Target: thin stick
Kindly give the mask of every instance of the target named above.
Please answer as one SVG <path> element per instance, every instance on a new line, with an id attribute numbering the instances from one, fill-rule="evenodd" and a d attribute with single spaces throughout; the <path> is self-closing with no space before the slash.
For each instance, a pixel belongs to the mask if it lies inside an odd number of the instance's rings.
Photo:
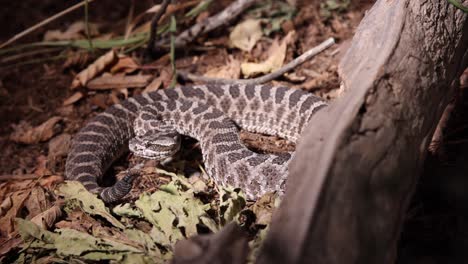
<path id="1" fill-rule="evenodd" d="M 213 78 L 201 76 L 179 71 L 178 76 L 185 80 L 192 81 L 198 81 L 207 83 L 220 84 L 246 84 L 248 85 L 265 83 L 275 79 L 281 76 L 285 73 L 295 68 L 333 45 L 335 42 L 333 38 L 329 38 L 317 46 L 309 50 L 276 71 L 266 75 L 260 77 L 249 79 L 231 79 Z"/>
<path id="2" fill-rule="evenodd" d="M 194 25 L 190 28 L 182 32 L 176 37 L 175 42 L 175 47 L 179 48 L 183 47 L 192 42 L 196 38 L 209 32 L 229 22 L 236 17 L 253 4 L 258 0 L 237 0 L 232 3 L 219 13 L 204 20 Z M 169 40 L 167 38 L 159 41 L 156 44 L 157 47 L 168 48 L 168 44 Z"/>
<path id="3" fill-rule="evenodd" d="M 0 45 L 0 49 L 8 45 L 21 38 L 39 28 L 47 24 L 64 15 L 86 4 L 86 2 L 87 1 L 82 1 L 84 2 L 79 3 L 60 12 L 53 16 L 48 18 L 37 24 L 29 28 L 14 36 L 5 42 Z M 90 3 L 94 1 L 95 0 L 90 0 L 88 1 L 87 2 Z"/>

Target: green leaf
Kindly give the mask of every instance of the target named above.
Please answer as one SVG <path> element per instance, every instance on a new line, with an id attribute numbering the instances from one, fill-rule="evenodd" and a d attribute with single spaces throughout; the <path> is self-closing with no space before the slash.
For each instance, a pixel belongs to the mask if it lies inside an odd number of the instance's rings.
<path id="1" fill-rule="evenodd" d="M 226 187 L 226 188 L 222 187 L 220 194 L 220 204 L 219 215 L 221 222 L 223 225 L 237 219 L 239 214 L 244 208 L 246 204 L 245 196 L 239 188 Z"/>
<path id="2" fill-rule="evenodd" d="M 114 207 L 112 210 L 114 213 L 120 216 L 132 217 L 136 217 L 141 218 L 142 216 L 142 215 L 141 211 L 136 208 L 132 208 L 131 204 L 129 203 L 125 203 L 127 204 L 120 204 Z"/>
<path id="3" fill-rule="evenodd" d="M 65 228 L 63 229 L 58 229 L 56 233 L 51 232 L 40 228 L 30 221 L 18 218 L 17 221 L 21 236 L 25 240 L 34 240 L 27 245 L 30 250 L 54 250 L 58 256 L 67 257 L 73 256 L 88 260 L 115 260 L 119 261 L 123 260 L 130 255 L 137 259 L 146 258 L 146 252 L 141 249 L 115 241 L 109 239 L 97 238 L 85 233 L 72 229 Z"/>
<path id="4" fill-rule="evenodd" d="M 197 234 L 197 225 L 207 223 L 207 227 L 214 231 L 215 224 L 205 218 L 209 218 L 206 211 L 211 208 L 209 204 L 204 205 L 197 199 L 195 199 L 191 190 L 184 192 L 180 190 L 180 186 L 176 180 L 166 185 L 161 187 L 161 189 L 151 195 L 144 193 L 140 197 L 134 204 L 141 210 L 143 217 L 152 224 L 156 229 L 156 235 L 162 235 L 168 238 L 168 241 L 172 244 L 184 237 L 181 230 L 184 230 L 186 236 L 192 236 Z M 168 242 L 161 238 L 157 241 L 163 243 Z M 162 234 L 157 234 L 158 230 Z"/>
<path id="5" fill-rule="evenodd" d="M 124 229 L 124 225 L 111 215 L 102 200 L 98 199 L 96 195 L 91 193 L 87 191 L 83 185 L 79 182 L 75 181 L 67 181 L 59 187 L 58 191 L 60 195 L 64 197 L 66 202 L 78 202 L 83 210 L 88 213 L 94 215 L 98 215 L 104 218 L 117 228 Z"/>

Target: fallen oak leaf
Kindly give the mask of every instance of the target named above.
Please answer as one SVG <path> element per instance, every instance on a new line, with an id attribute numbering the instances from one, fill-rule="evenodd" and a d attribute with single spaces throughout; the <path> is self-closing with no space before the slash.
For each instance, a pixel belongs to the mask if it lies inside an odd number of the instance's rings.
<path id="1" fill-rule="evenodd" d="M 229 61 L 227 64 L 220 67 L 213 68 L 208 71 L 203 75 L 206 77 L 216 78 L 229 79 L 239 79 L 240 75 L 240 65 L 241 65 L 239 61 L 235 59 L 230 55 L 229 57 Z"/>
<path id="2" fill-rule="evenodd" d="M 113 225 L 118 228 L 124 229 L 123 223 L 121 223 L 109 213 L 102 200 L 98 199 L 96 195 L 89 192 L 86 189 L 81 183 L 74 181 L 67 181 L 59 187 L 58 191 L 60 195 L 64 197 L 66 202 L 71 202 L 75 201 L 80 203 L 82 210 L 90 214 L 98 215 L 104 218 Z"/>
<path id="3" fill-rule="evenodd" d="M 91 80 L 87 85 L 88 88 L 94 90 L 120 89 L 129 88 L 136 88 L 145 87 L 149 82 L 153 75 L 133 75 L 129 76 L 123 75 L 114 75 L 112 76 L 104 76 Z"/>
<path id="4" fill-rule="evenodd" d="M 61 206 L 55 205 L 39 214 L 38 214 L 31 219 L 31 222 L 44 229 L 48 229 L 52 227 L 59 217 L 60 218 L 62 215 L 62 211 L 60 207 Z"/>
<path id="5" fill-rule="evenodd" d="M 28 213 L 26 217 L 24 218 L 30 219 L 43 212 L 48 208 L 50 207 L 50 203 L 48 199 L 48 196 L 43 188 L 39 186 L 33 186 L 29 195 L 24 204 L 24 207 Z"/>
<path id="6" fill-rule="evenodd" d="M 36 127 L 32 127 L 29 123 L 25 122 L 20 122 L 20 124 L 14 126 L 14 132 L 10 136 L 10 140 L 18 143 L 29 144 L 34 144 L 48 140 L 58 132 L 59 132 L 59 127 L 57 127 L 58 122 L 63 119 L 60 117 L 53 117 Z"/>
<path id="7" fill-rule="evenodd" d="M 274 71 L 280 68 L 283 64 L 286 57 L 287 45 L 292 42 L 293 39 L 296 32 L 290 31 L 279 44 L 277 39 L 274 41 L 268 51 L 269 57 L 264 61 L 260 63 L 251 63 L 247 62 L 241 64 L 241 70 L 244 76 L 247 77 L 260 74 L 266 74 Z"/>
<path id="8" fill-rule="evenodd" d="M 7 237 L 11 237 L 15 229 L 14 223 L 14 219 L 18 216 L 23 207 L 25 201 L 28 197 L 31 191 L 18 191 L 13 193 L 7 198 L 11 200 L 11 205 L 9 209 L 5 211 L 5 213 L 0 219 L 0 232 L 1 236 Z"/>
<path id="9" fill-rule="evenodd" d="M 99 74 L 107 67 L 116 63 L 117 59 L 117 55 L 114 50 L 111 50 L 100 57 L 96 61 L 91 64 L 85 69 L 76 75 L 71 85 L 71 90 L 81 86 L 85 86 L 88 82 Z"/>
<path id="10" fill-rule="evenodd" d="M 247 52 L 250 52 L 257 42 L 262 37 L 263 33 L 260 23 L 261 23 L 261 19 L 248 19 L 236 25 L 232 32 L 230 33 L 229 37 L 231 45 L 240 49 Z"/>

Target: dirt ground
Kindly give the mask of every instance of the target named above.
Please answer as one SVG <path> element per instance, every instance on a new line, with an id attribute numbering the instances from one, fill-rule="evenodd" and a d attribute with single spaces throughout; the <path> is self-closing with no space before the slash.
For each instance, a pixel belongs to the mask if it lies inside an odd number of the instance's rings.
<path id="1" fill-rule="evenodd" d="M 60 117 L 60 121 L 53 125 L 54 137 L 65 134 L 73 135 L 83 126 L 84 122 L 115 102 L 110 91 L 90 91 L 84 88 L 78 90 L 85 95 L 77 102 L 64 107 L 64 101 L 76 92 L 69 88 L 75 75 L 103 53 L 92 53 L 69 66 L 63 66 L 67 59 L 45 60 L 56 54 L 73 50 L 64 48 L 60 50 L 46 51 L 17 59 L 0 55 L 0 149 L 1 201 L 16 189 L 10 185 L 21 180 L 24 174 L 29 182 L 39 170 L 47 170 L 49 174 L 59 177 L 48 183 L 53 186 L 60 181 L 64 173 L 65 155 L 56 156 L 52 162 L 49 154 L 50 140 L 32 144 L 14 142 L 11 137 L 18 125 L 26 122 L 31 127 L 37 126 L 55 116 Z M 467 93 L 468 77 L 465 73 L 460 93 L 437 153 L 428 156 L 417 192 L 410 206 L 400 242 L 398 263 L 460 263 L 468 260 L 468 255 L 465 249 L 468 244 L 468 227 L 467 223 L 468 195 L 463 191 L 468 181 L 466 175 L 468 161 L 468 127 L 466 122 L 468 115 Z M 328 99 L 336 98 L 339 81 L 336 71 L 338 61 L 360 20 L 373 1 L 353 1 L 346 10 L 334 13 L 326 20 L 318 11 L 318 5 L 307 5 L 305 1 L 298 1 L 299 11 L 290 25 L 283 24 L 282 31 L 295 29 L 298 35 L 292 50 L 288 48 L 287 61 L 329 37 L 334 37 L 338 44 L 337 48 L 327 51 L 328 55 L 317 58 L 297 68 L 296 75 L 306 77 L 305 81 L 297 82 L 281 79 L 277 83 L 309 90 Z M 194 49 L 177 53 L 176 65 L 178 69 L 188 70 L 200 74 L 225 64 L 228 56 L 239 59 L 247 55 L 237 50 L 226 47 L 228 33 L 224 29 L 215 31 L 197 42 Z M 0 42 L 5 41 L 22 30 L 80 1 L 68 1 L 64 2 L 47 0 L 40 3 L 29 1 L 11 1 L 3 3 L 0 12 L 1 25 Z M 90 5 L 90 21 L 101 24 L 100 31 L 122 34 L 130 8 L 138 14 L 152 6 L 152 1 L 114 1 L 102 0 Z M 72 23 L 83 18 L 83 11 L 75 11 L 41 28 L 10 46 L 41 40 L 47 30 L 54 29 L 64 30 Z M 141 73 L 163 76 L 162 85 L 170 84 L 171 64 L 166 54 L 157 60 L 142 63 Z M 270 40 L 261 40 L 248 56 L 264 59 Z M 263 143 L 254 136 L 246 134 L 247 141 L 256 141 L 259 148 L 273 149 L 276 143 Z M 143 48 L 127 54 L 143 62 Z M 208 49 L 198 49 L 205 40 L 218 44 Z M 220 10 L 229 0 L 217 2 L 212 10 Z M 143 88 L 128 89 L 129 95 L 141 93 Z M 126 167 L 128 156 L 116 165 Z M 158 184 L 144 183 L 149 188 L 157 188 Z M 284 37 L 284 33 L 273 33 L 273 37 Z M 313 79 L 308 69 L 314 69 Z M 121 99 L 125 96 L 117 93 L 116 97 Z M 6 181 L 10 177 L 14 181 Z"/>

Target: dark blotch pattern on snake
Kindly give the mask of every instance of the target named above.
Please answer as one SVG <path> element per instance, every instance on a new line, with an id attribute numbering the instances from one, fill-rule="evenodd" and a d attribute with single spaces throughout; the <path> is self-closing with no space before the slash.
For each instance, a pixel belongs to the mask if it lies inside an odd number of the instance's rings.
<path id="1" fill-rule="evenodd" d="M 111 163 L 128 149 L 129 140 L 135 137 L 135 126 L 139 128 L 139 133 L 150 133 L 155 128 L 174 132 L 166 135 L 169 139 L 177 140 L 177 132 L 199 139 L 207 172 L 217 184 L 223 186 L 227 184 L 242 188 L 249 199 L 254 199 L 269 191 L 283 192 L 284 184 L 288 174 L 287 169 L 292 154 L 260 154 L 250 151 L 240 142 L 236 124 L 247 131 L 279 136 L 296 144 L 311 115 L 327 105 L 322 99 L 304 91 L 282 87 L 274 87 L 267 85 L 194 85 L 161 90 L 137 96 L 111 107 L 91 120 L 74 138 L 66 163 L 66 179 L 80 181 L 90 191 L 97 194 L 107 203 L 118 201 L 131 190 L 133 177 L 129 175 L 110 187 L 102 187 L 98 185 Z M 165 141 L 161 140 L 163 147 Z"/>

